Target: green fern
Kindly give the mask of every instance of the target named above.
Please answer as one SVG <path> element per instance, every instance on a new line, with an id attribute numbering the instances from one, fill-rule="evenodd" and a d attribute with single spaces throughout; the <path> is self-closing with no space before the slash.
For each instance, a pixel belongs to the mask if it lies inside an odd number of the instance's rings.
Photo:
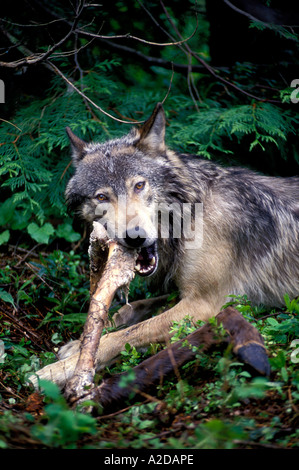
<path id="1" fill-rule="evenodd" d="M 69 175 L 68 166 L 70 161 L 68 148 L 69 144 L 64 128 L 69 125 L 82 136 L 89 138 L 95 134 L 102 135 L 107 138 L 105 130 L 107 126 L 103 119 L 93 119 L 83 100 L 75 91 L 68 89 L 63 85 L 56 78 L 47 98 L 43 100 L 37 100 L 21 109 L 16 115 L 13 123 L 7 122 L 3 123 L 0 130 L 0 179 L 2 188 L 10 189 L 12 196 L 12 202 L 17 206 L 36 216 L 40 223 L 44 222 L 46 215 L 46 208 L 50 203 L 52 210 L 65 211 L 65 205 L 61 202 L 66 179 Z M 110 80 L 100 80 L 94 71 L 85 76 L 84 88 L 90 90 L 100 90 L 101 99 L 103 102 L 103 96 L 110 94 L 113 87 Z M 96 101 L 98 93 L 96 91 L 92 97 Z M 111 84 L 109 90 L 107 84 Z M 106 85 L 102 86 L 105 81 Z"/>
<path id="2" fill-rule="evenodd" d="M 71 174 L 69 143 L 65 130 L 65 126 L 70 126 L 74 132 L 87 141 L 94 139 L 100 141 L 124 134 L 131 126 L 116 122 L 88 104 L 72 87 L 68 86 L 59 77 L 55 77 L 44 99 L 34 99 L 29 105 L 27 101 L 17 112 L 13 122 L 3 122 L 0 131 L 0 186 L 6 197 L 11 214 L 3 223 L 3 230 L 19 230 L 28 227 L 30 223 L 36 223 L 41 229 L 50 217 L 67 217 L 64 196 L 65 185 Z M 272 104 L 263 102 L 253 102 L 249 104 L 240 104 L 230 103 L 228 107 L 223 103 L 207 99 L 201 103 L 198 112 L 194 112 L 194 104 L 190 96 L 182 92 L 180 83 L 178 79 L 172 83 L 172 91 L 165 106 L 167 119 L 170 124 L 167 134 L 168 143 L 177 150 L 192 152 L 209 159 L 218 154 L 233 154 L 236 142 L 245 146 L 251 151 L 258 147 L 265 150 L 273 146 L 278 147 L 282 154 L 289 135 L 296 133 L 297 117 L 292 113 Z M 113 60 L 104 60 L 83 74 L 80 80 L 74 83 L 78 89 L 83 90 L 86 95 L 112 115 L 128 120 L 133 119 L 142 121 L 149 116 L 155 104 L 163 98 L 159 87 L 153 87 L 147 72 L 139 69 L 140 86 L 136 82 L 133 65 L 128 73 L 133 83 L 131 88 L 110 71 L 117 70 L 119 63 Z M 165 71 L 159 74 L 159 80 L 169 78 L 169 72 Z"/>
<path id="3" fill-rule="evenodd" d="M 252 104 L 235 106 L 227 108 L 216 106 L 207 110 L 201 110 L 197 113 L 190 116 L 185 126 L 178 127 L 173 137 L 174 142 L 180 143 L 184 138 L 189 146 L 194 149 L 197 154 L 210 159 L 215 151 L 223 153 L 232 153 L 227 143 L 229 140 L 236 139 L 239 144 L 244 136 L 250 136 L 252 140 L 249 147 L 250 152 L 257 144 L 265 151 L 265 144 L 273 144 L 279 147 L 287 140 L 287 136 L 291 133 L 296 133 L 295 123 L 298 123 L 298 119 L 290 116 L 287 112 L 284 112 L 279 108 L 269 103 L 259 103 L 253 102 Z"/>

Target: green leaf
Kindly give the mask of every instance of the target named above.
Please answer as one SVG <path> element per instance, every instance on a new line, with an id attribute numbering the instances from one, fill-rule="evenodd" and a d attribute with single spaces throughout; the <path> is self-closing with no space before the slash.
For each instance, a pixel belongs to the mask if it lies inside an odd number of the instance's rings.
<path id="1" fill-rule="evenodd" d="M 12 200 L 12 198 L 10 198 L 0 205 L 0 225 L 5 225 L 10 222 L 14 214 L 15 205 Z"/>
<path id="2" fill-rule="evenodd" d="M 57 229 L 56 230 L 56 236 L 59 238 L 63 238 L 67 241 L 70 242 L 74 242 L 78 241 L 81 237 L 80 233 L 74 231 L 72 225 L 69 223 L 66 223 L 59 225 Z"/>
<path id="3" fill-rule="evenodd" d="M 28 213 L 25 213 L 21 211 L 15 210 L 11 221 L 10 224 L 12 230 L 23 230 L 28 224 L 28 222 L 31 216 L 31 213 L 27 212 Z"/>
<path id="4" fill-rule="evenodd" d="M 45 380 L 40 380 L 39 383 L 40 386 L 42 391 L 46 396 L 46 397 L 51 399 L 55 401 L 59 400 L 60 402 L 61 397 L 61 393 L 59 387 L 55 384 L 52 382 Z"/>
<path id="5" fill-rule="evenodd" d="M 15 306 L 13 298 L 11 294 L 4 290 L 5 289 L 0 288 L 0 298 L 5 302 L 10 303 L 14 306 Z"/>
<path id="6" fill-rule="evenodd" d="M 74 323 L 79 323 L 84 324 L 86 320 L 87 314 L 85 313 L 70 313 L 72 314 L 67 314 L 63 316 L 63 322 Z"/>
<path id="7" fill-rule="evenodd" d="M 53 226 L 49 223 L 45 223 L 42 227 L 40 227 L 35 223 L 33 222 L 28 226 L 27 231 L 32 238 L 39 243 L 47 244 L 49 241 L 50 236 L 54 234 L 55 231 Z"/>
<path id="8" fill-rule="evenodd" d="M 278 326 L 279 324 L 277 320 L 273 318 L 268 318 L 267 321 L 267 323 L 271 325 L 272 326 Z"/>
<path id="9" fill-rule="evenodd" d="M 0 234 L 0 245 L 7 243 L 10 237 L 10 231 L 8 230 L 6 230 Z"/>
<path id="10" fill-rule="evenodd" d="M 281 370 L 281 374 L 282 378 L 284 381 L 285 382 L 289 381 L 288 380 L 288 373 L 286 367 L 282 367 Z"/>

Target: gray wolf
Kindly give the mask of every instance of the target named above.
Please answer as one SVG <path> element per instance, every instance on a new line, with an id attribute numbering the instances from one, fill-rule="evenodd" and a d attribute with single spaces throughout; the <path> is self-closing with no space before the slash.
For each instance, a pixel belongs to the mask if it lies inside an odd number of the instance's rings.
<path id="1" fill-rule="evenodd" d="M 127 342 L 140 349 L 154 342 L 165 342 L 169 337 L 169 331 L 173 321 L 179 321 L 188 315 L 194 320 L 207 320 L 218 313 L 231 295 L 246 295 L 253 304 L 263 304 L 267 306 L 282 306 L 286 293 L 292 299 L 299 294 L 299 177 L 283 178 L 264 176 L 247 169 L 235 167 L 224 167 L 193 155 L 177 153 L 166 146 L 165 139 L 166 120 L 162 105 L 158 104 L 150 118 L 139 128 L 132 129 L 127 136 L 101 143 L 86 143 L 67 129 L 71 144 L 75 171 L 66 188 L 66 198 L 70 206 L 76 209 L 87 222 L 101 221 L 109 233 L 121 243 L 128 247 L 138 248 L 139 254 L 136 265 L 136 273 L 160 285 L 173 281 L 180 291 L 180 300 L 175 306 L 155 317 L 148 318 L 153 308 L 160 304 L 165 298 L 137 302 L 123 306 L 115 316 L 115 323 L 127 327 L 116 332 L 107 334 L 101 338 L 97 361 L 99 369 L 114 361 Z M 199 204 L 201 208 L 201 235 L 195 244 L 187 246 L 188 239 L 182 230 L 178 236 L 174 236 L 175 226 L 183 225 L 183 207 L 186 203 L 191 209 L 191 233 L 196 228 L 195 205 Z M 161 224 L 163 209 L 157 217 L 157 207 L 172 207 L 168 214 L 168 234 L 161 236 Z M 78 342 L 74 341 L 61 350 L 61 360 L 78 352 Z M 61 373 L 54 371 L 54 380 L 61 383 L 68 372 L 63 365 Z M 124 223 L 119 223 L 116 213 L 124 214 Z"/>

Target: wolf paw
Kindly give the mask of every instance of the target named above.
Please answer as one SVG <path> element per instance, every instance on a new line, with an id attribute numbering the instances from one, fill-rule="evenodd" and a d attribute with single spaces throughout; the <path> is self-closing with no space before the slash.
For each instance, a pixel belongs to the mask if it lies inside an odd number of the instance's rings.
<path id="1" fill-rule="evenodd" d="M 61 360 L 66 359 L 66 358 L 78 353 L 80 348 L 80 340 L 73 340 L 75 341 L 71 341 L 65 345 L 61 348 L 60 349 L 57 354 L 60 361 Z"/>

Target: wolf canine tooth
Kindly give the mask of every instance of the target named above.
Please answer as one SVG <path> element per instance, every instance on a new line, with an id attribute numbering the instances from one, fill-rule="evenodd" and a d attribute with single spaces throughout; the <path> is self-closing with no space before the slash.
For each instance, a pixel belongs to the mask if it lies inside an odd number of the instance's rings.
<path id="1" fill-rule="evenodd" d="M 155 265 L 156 261 L 156 259 L 154 255 L 153 257 L 149 262 L 150 265 L 153 266 Z"/>

